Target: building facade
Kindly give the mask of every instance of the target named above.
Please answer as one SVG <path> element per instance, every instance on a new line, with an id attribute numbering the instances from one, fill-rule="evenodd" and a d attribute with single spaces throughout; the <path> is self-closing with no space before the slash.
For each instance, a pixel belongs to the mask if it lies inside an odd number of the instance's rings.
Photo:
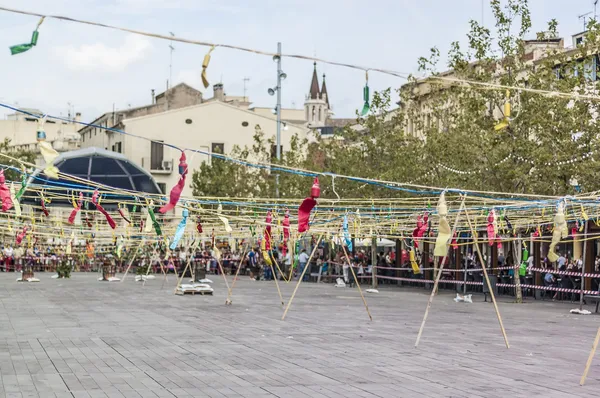
<path id="1" fill-rule="evenodd" d="M 276 137 L 277 123 L 274 115 L 267 116 L 220 101 L 210 101 L 204 103 L 159 113 L 120 120 L 120 129 L 130 134 L 147 139 L 143 139 L 107 130 L 101 144 L 123 154 L 131 161 L 149 171 L 156 180 L 162 192 L 166 194 L 178 182 L 179 176 L 177 168 L 180 152 L 162 143 L 166 143 L 182 148 L 188 148 L 201 151 L 206 154 L 190 152 L 186 153 L 189 170 L 198 170 L 202 162 L 210 162 L 210 153 L 229 153 L 236 145 L 240 147 L 252 146 L 256 126 L 260 126 L 266 138 Z M 308 128 L 291 124 L 281 131 L 282 151 L 288 150 L 291 137 L 296 134 L 303 138 L 307 136 Z M 191 176 L 182 194 L 187 197 L 192 195 Z M 87 139 L 81 143 L 83 147 L 97 146 L 94 140 Z"/>
<path id="2" fill-rule="evenodd" d="M 43 166 L 43 161 L 37 143 L 38 118 L 22 113 L 8 114 L 5 120 L 0 120 L 0 139 L 2 142 L 7 139 L 9 140 L 9 149 L 15 151 L 29 151 L 37 154 L 36 159 L 36 165 Z M 77 123 L 55 120 L 47 120 L 44 125 L 44 130 L 46 133 L 47 139 L 58 152 L 64 152 L 78 149 L 80 146 L 80 137 L 77 131 Z M 44 115 L 40 110 L 27 108 L 22 110 L 24 110 L 31 114 L 40 115 Z M 81 115 L 77 113 L 74 120 L 79 121 Z"/>

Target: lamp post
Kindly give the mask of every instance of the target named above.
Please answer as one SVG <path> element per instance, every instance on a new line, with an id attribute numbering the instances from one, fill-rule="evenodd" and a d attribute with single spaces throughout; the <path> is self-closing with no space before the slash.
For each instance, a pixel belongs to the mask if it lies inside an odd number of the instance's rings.
<path id="1" fill-rule="evenodd" d="M 276 156 L 278 163 L 281 159 L 281 147 L 280 149 L 281 141 L 281 73 L 282 75 L 281 66 L 281 44 L 282 43 L 278 42 L 277 47 L 277 52 L 278 56 L 277 61 L 277 119 L 276 142 Z M 279 173 L 276 173 L 276 197 L 279 198 Z"/>
<path id="2" fill-rule="evenodd" d="M 277 53 L 272 59 L 277 62 L 277 84 L 275 88 L 269 88 L 267 92 L 271 95 L 277 94 L 276 116 L 277 120 L 276 133 L 276 158 L 279 162 L 281 159 L 281 89 L 281 81 L 285 79 L 288 76 L 281 70 L 281 44 L 279 41 L 277 44 Z M 278 172 L 275 176 L 276 180 L 276 188 L 275 192 L 277 197 L 279 197 L 279 176 Z"/>

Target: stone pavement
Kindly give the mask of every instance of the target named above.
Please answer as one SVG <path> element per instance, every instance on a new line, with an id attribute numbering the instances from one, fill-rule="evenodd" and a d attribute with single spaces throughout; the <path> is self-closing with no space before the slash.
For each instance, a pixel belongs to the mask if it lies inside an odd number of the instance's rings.
<path id="1" fill-rule="evenodd" d="M 49 274 L 38 273 L 39 284 L 17 284 L 15 274 L 0 273 L 0 396 L 13 397 L 324 397 L 530 397 L 536 394 L 545 397 L 593 396 L 600 388 L 600 352 L 584 388 L 577 385 L 600 320 L 599 315 L 583 316 L 569 315 L 570 304 L 531 301 L 522 305 L 499 303 L 512 349 L 505 349 L 492 305 L 475 296 L 475 304 L 454 303 L 450 294 L 440 294 L 434 302 L 419 349 L 413 347 L 428 297 L 425 289 L 384 289 L 367 297 L 374 320 L 370 323 L 356 288 L 335 288 L 329 284 L 302 284 L 285 321 L 281 321 L 282 310 L 274 282 L 253 282 L 244 276 L 235 286 L 232 306 L 225 306 L 226 291 L 222 280 L 213 275 L 215 296 L 173 296 L 174 276 L 161 289 L 162 279 L 151 280 L 144 286 L 129 279 L 122 283 L 97 282 L 95 274 L 74 273 L 71 280 L 52 280 Z M 290 297 L 294 285 L 282 284 L 283 296 Z"/>

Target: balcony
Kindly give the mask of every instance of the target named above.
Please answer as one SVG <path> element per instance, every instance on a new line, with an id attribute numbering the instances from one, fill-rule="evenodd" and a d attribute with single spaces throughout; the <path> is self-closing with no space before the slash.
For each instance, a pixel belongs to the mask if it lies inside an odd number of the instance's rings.
<path id="1" fill-rule="evenodd" d="M 142 160 L 142 167 L 150 171 L 150 173 L 160 175 L 170 175 L 173 171 L 173 167 L 174 163 L 173 159 L 168 160 L 156 161 L 151 161 L 151 157 L 143 157 Z"/>

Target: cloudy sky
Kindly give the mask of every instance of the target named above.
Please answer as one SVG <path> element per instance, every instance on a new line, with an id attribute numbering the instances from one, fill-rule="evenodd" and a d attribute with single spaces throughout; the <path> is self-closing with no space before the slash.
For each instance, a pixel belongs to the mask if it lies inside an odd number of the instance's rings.
<path id="1" fill-rule="evenodd" d="M 343 62 L 416 74 L 416 60 L 435 45 L 445 54 L 452 40 L 464 41 L 471 19 L 492 23 L 488 0 L 369 0 L 52 0 L 0 0 L 0 6 L 68 16 L 164 34 L 172 32 L 181 37 L 236 45 L 275 52 L 277 42 L 282 41 L 283 52 L 308 55 Z M 66 115 L 70 104 L 89 122 L 105 111 L 149 104 L 151 88 L 163 92 L 169 75 L 169 42 L 96 27 L 48 19 L 41 27 L 38 46 L 29 52 L 11 57 L 8 47 L 28 41 L 38 18 L 0 12 L 0 53 L 0 102 L 38 108 L 50 113 Z M 228 95 L 243 95 L 244 77 L 248 77 L 247 94 L 256 106 L 274 106 L 274 98 L 267 95 L 267 88 L 275 84 L 276 70 L 274 62 L 268 57 L 219 48 L 214 51 L 208 73 L 211 84 L 222 80 Z M 548 20 L 556 17 L 559 21 L 559 33 L 571 44 L 570 36 L 582 30 L 583 23 L 577 16 L 593 10 L 593 0 L 530 0 L 534 32 L 544 29 Z M 351 117 L 361 105 L 364 72 L 328 65 L 318 64 L 319 74 L 326 73 L 329 95 L 336 117 Z M 173 57 L 173 83 L 184 82 L 203 90 L 200 79 L 201 64 L 207 48 L 176 42 Z M 313 66 L 311 62 L 284 58 L 283 68 L 288 76 L 282 91 L 284 107 L 301 107 L 308 89 Z M 371 90 L 398 87 L 404 80 L 371 72 L 369 77 Z M 213 96 L 210 87 L 204 97 Z"/>

